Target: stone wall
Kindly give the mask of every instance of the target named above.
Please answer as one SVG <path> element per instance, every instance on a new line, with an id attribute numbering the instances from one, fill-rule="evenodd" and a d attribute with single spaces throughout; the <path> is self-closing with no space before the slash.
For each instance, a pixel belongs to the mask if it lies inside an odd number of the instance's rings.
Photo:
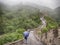
<path id="1" fill-rule="evenodd" d="M 41 37 L 41 41 L 45 43 L 47 45 L 60 45 L 60 28 L 58 29 L 54 29 L 56 30 L 52 29 L 46 33 L 43 34 L 39 37 Z"/>
<path id="2" fill-rule="evenodd" d="M 23 40 L 17 40 L 19 41 L 11 42 L 3 45 L 23 45 Z"/>

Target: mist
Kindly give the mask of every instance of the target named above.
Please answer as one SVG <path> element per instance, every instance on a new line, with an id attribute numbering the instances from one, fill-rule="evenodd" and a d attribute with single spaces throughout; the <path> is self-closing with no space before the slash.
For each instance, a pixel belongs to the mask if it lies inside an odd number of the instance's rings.
<path id="1" fill-rule="evenodd" d="M 23 4 L 27 4 L 31 3 L 36 4 L 40 6 L 41 4 L 41 6 L 45 6 L 53 9 L 60 6 L 60 2 L 59 4 L 60 1 L 58 0 L 0 0 L 0 2 L 1 2 L 6 5 L 11 6 L 17 5 L 22 3 Z"/>

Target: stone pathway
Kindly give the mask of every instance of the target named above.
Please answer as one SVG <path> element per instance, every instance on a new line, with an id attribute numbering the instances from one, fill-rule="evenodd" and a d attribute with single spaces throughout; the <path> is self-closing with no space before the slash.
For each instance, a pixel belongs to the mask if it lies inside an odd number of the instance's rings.
<path id="1" fill-rule="evenodd" d="M 30 31 L 29 38 L 28 36 L 27 44 L 22 43 L 24 44 L 22 45 L 43 45 L 43 43 L 37 40 L 34 35 L 34 31 Z"/>
<path id="2" fill-rule="evenodd" d="M 27 42 L 29 44 L 22 44 L 25 45 L 43 45 L 43 44 L 40 40 L 38 41 L 35 36 L 34 33 L 34 31 L 30 31 L 30 32 Z M 42 18 L 41 16 L 40 20 L 42 21 L 42 26 L 38 28 L 42 28 L 41 29 L 46 26 L 46 21 L 43 16 Z"/>

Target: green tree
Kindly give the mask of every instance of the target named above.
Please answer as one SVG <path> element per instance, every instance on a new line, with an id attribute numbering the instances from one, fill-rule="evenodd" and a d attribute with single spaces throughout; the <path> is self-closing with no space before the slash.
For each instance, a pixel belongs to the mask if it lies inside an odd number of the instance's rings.
<path id="1" fill-rule="evenodd" d="M 2 4 L 0 2 L 0 34 L 1 34 L 5 33 L 3 31 L 3 15 L 2 17 L 3 13 L 2 8 Z"/>

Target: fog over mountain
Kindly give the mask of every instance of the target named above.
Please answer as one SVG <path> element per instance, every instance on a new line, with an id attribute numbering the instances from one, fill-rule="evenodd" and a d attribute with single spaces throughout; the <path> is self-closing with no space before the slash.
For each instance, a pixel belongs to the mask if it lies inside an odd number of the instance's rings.
<path id="1" fill-rule="evenodd" d="M 0 0 L 0 2 L 1 2 L 9 6 L 12 6 L 17 5 L 23 3 L 21 4 L 26 4 L 33 3 L 39 5 L 48 7 L 53 9 L 59 6 L 60 6 L 59 3 L 60 5 L 59 1 L 60 2 L 59 0 Z"/>
<path id="2" fill-rule="evenodd" d="M 19 10 L 23 8 L 25 10 L 29 10 L 27 11 L 32 12 L 34 9 L 34 12 L 36 8 L 39 9 L 40 9 L 40 11 L 49 13 L 47 14 L 51 16 L 52 16 L 52 17 L 57 19 L 58 20 L 59 19 L 60 20 L 59 14 L 60 16 L 59 11 L 60 13 L 60 2 L 59 4 L 60 0 L 0 0 L 0 3 L 2 3 L 4 7 L 2 8 L 4 8 L 11 11 L 13 10 L 15 13 L 15 9 L 17 13 L 18 11 Z"/>

